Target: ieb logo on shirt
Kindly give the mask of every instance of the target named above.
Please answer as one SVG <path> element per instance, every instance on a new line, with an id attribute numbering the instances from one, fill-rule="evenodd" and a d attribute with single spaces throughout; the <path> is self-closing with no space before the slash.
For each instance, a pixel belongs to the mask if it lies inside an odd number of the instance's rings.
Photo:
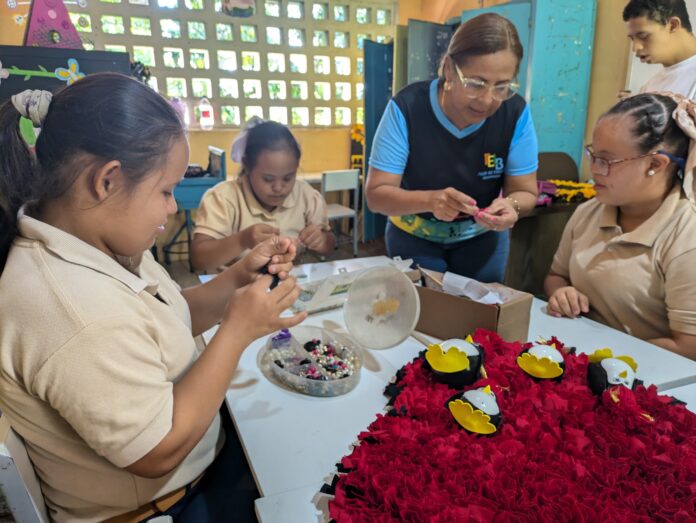
<path id="1" fill-rule="evenodd" d="M 478 173 L 479 177 L 485 180 L 499 178 L 502 174 L 504 170 L 504 159 L 501 157 L 491 153 L 484 153 L 483 160 L 485 170 Z"/>
<path id="2" fill-rule="evenodd" d="M 502 171 L 504 167 L 504 162 L 502 157 L 498 157 L 494 154 L 488 153 L 484 153 L 484 166 L 490 169 L 494 169 L 497 171 Z"/>

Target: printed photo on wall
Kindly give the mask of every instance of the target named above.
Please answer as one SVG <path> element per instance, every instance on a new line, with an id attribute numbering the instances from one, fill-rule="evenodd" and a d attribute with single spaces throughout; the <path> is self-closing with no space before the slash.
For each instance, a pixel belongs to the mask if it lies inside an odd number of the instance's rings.
<path id="1" fill-rule="evenodd" d="M 245 18 L 253 16 L 255 14 L 256 6 L 255 0 L 222 0 L 222 12 L 228 16 Z"/>

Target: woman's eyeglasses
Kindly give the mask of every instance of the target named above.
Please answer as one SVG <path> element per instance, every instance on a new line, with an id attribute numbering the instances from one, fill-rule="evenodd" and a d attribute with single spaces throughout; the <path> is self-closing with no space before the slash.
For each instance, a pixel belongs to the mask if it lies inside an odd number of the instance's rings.
<path id="1" fill-rule="evenodd" d="M 663 150 L 654 151 L 646 154 L 634 157 L 614 160 L 609 160 L 599 157 L 597 157 L 592 149 L 592 144 L 589 144 L 584 147 L 584 151 L 589 160 L 594 173 L 604 176 L 608 176 L 611 168 L 614 165 L 625 162 L 653 156 L 660 154 L 666 156 L 679 167 L 680 170 L 683 170 L 685 166 L 685 160 Z"/>
<path id="2" fill-rule="evenodd" d="M 455 69 L 460 80 L 462 87 L 464 96 L 474 99 L 482 96 L 490 89 L 492 98 L 497 101 L 504 101 L 509 99 L 519 91 L 519 84 L 515 82 L 507 82 L 490 85 L 485 81 L 474 78 L 464 77 L 458 66 L 454 64 Z"/>

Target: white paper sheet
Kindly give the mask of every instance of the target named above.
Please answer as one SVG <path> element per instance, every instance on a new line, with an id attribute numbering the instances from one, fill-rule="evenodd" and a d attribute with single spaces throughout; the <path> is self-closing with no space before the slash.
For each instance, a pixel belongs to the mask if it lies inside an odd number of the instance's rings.
<path id="1" fill-rule="evenodd" d="M 445 272 L 443 279 L 443 291 L 449 294 L 460 296 L 464 296 L 479 303 L 486 304 L 502 304 L 503 301 L 499 295 L 484 284 L 470 278 L 448 272 Z"/>

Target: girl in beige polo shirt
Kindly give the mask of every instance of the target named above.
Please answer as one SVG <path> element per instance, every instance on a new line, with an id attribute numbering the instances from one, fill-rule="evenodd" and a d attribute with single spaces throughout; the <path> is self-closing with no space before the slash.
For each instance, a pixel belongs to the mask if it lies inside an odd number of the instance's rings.
<path id="1" fill-rule="evenodd" d="M 685 161 L 690 140 L 680 125 L 696 136 L 693 118 L 696 107 L 684 101 L 676 112 L 677 104 L 671 97 L 655 94 L 641 94 L 621 101 L 598 120 L 593 133 L 593 143 L 586 148 L 597 193 L 596 198 L 578 207 L 566 227 L 545 283 L 549 313 L 556 316 L 576 317 L 584 313 L 610 326 L 696 360 L 696 209 L 694 205 L 691 170 L 696 159 Z M 673 115 L 681 117 L 683 123 L 678 125 Z"/>
<path id="2" fill-rule="evenodd" d="M 277 234 L 294 238 L 298 249 L 306 248 L 321 254 L 327 254 L 335 247 L 335 239 L 329 227 L 326 204 L 321 194 L 303 180 L 296 180 L 301 153 L 298 143 L 287 127 L 279 123 L 255 119 L 250 121 L 232 146 L 232 159 L 242 165 L 242 170 L 237 179 L 223 182 L 208 190 L 202 200 L 196 216 L 196 225 L 192 246 L 192 264 L 199 269 L 211 270 L 228 264 L 265 239 Z"/>
<path id="3" fill-rule="evenodd" d="M 253 494 L 242 504 L 235 480 L 243 460 L 229 464 L 235 453 L 235 431 L 223 431 L 218 412 L 242 352 L 255 338 L 302 321 L 303 315 L 280 319 L 280 313 L 295 301 L 300 291 L 290 277 L 268 293 L 271 276 L 257 277 L 262 266 L 285 279 L 296 250 L 290 239 L 267 240 L 208 284 L 181 290 L 148 252 L 177 206 L 171 193 L 187 169 L 189 152 L 184 130 L 173 106 L 144 84 L 120 74 L 91 74 L 56 93 L 26 90 L 0 106 L 0 338 L 0 410 L 23 439 L 38 476 L 49 513 L 53 521 L 105 521 L 121 523 L 144 520 L 163 510 L 181 522 L 225 521 L 231 514 L 253 514 Z M 42 129 L 37 141 L 35 162 L 19 131 L 20 114 Z M 194 337 L 219 322 L 219 331 L 198 358 Z"/>

